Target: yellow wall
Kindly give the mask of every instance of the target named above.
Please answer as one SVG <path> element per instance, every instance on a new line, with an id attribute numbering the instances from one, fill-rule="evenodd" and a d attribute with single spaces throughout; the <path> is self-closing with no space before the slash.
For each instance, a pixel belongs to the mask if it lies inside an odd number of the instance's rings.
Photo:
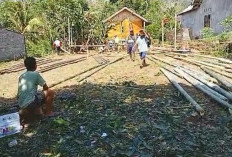
<path id="1" fill-rule="evenodd" d="M 129 34 L 130 30 L 130 25 L 129 27 L 130 23 L 132 28 L 133 28 L 135 34 L 139 33 L 139 30 L 143 28 L 143 22 L 142 20 L 136 21 L 132 21 L 134 22 L 127 20 L 129 19 L 125 19 L 122 23 L 122 26 L 124 31 L 122 33 L 121 30 L 121 26 L 120 22 L 114 24 L 116 25 L 108 32 L 108 37 L 109 39 L 114 38 L 115 34 L 116 35 L 121 39 L 126 39 Z"/>

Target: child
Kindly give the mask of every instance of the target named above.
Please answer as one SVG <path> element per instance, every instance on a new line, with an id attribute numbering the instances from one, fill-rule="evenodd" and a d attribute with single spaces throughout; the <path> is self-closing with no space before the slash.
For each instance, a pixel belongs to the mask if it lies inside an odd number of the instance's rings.
<path id="1" fill-rule="evenodd" d="M 45 81 L 41 75 L 36 71 L 37 67 L 36 60 L 32 57 L 28 57 L 24 60 L 24 64 L 27 70 L 26 72 L 22 74 L 19 78 L 18 89 L 18 103 L 21 110 L 27 110 L 33 111 L 34 116 L 41 115 L 43 115 L 42 106 L 45 102 L 45 110 L 46 108 L 45 116 L 54 116 L 55 113 L 52 110 L 53 105 L 52 105 L 54 97 L 54 91 L 48 88 L 48 87 Z M 37 89 L 39 84 L 42 88 L 43 86 L 43 91 L 38 93 Z"/>
<path id="2" fill-rule="evenodd" d="M 148 46 L 147 39 L 148 37 L 144 31 L 145 30 L 141 30 L 139 31 L 139 35 L 138 39 L 137 39 L 135 44 L 133 48 L 133 51 L 135 51 L 135 48 L 137 45 L 140 53 L 140 57 L 142 61 L 142 63 L 140 67 L 140 68 L 144 68 L 142 67 L 147 66 L 145 58 L 146 58 L 146 55 L 149 49 Z"/>
<path id="3" fill-rule="evenodd" d="M 136 36 L 134 35 L 134 31 L 132 30 L 130 30 L 130 34 L 127 38 L 127 51 L 130 56 L 130 58 L 133 62 L 134 61 L 135 55 L 136 54 L 132 51 L 135 41 L 136 43 Z"/>

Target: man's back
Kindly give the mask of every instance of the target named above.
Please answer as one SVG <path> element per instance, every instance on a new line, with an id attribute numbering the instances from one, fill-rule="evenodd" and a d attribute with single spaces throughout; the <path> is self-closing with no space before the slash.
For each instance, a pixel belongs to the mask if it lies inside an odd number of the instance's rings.
<path id="1" fill-rule="evenodd" d="M 147 42 L 146 41 L 146 37 L 140 37 L 142 36 L 138 37 L 137 41 L 135 42 L 138 44 L 138 48 L 140 52 L 147 52 L 148 50 Z"/>
<path id="2" fill-rule="evenodd" d="M 39 73 L 35 71 L 28 71 L 24 73 L 19 77 L 18 92 L 18 102 L 20 107 L 23 108 L 27 107 L 32 101 L 34 101 L 36 93 L 37 93 L 38 85 L 42 86 L 46 83 Z"/>

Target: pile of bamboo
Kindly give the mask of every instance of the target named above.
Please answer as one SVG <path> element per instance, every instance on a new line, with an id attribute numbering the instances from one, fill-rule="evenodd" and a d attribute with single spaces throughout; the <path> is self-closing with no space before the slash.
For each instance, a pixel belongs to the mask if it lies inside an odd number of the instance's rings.
<path id="1" fill-rule="evenodd" d="M 149 58 L 152 62 L 158 63 L 161 68 L 161 70 L 164 74 L 169 80 L 187 100 L 192 104 L 195 109 L 200 115 L 204 115 L 204 110 L 184 89 L 180 84 L 181 83 L 177 80 L 184 79 L 197 89 L 202 92 L 222 106 L 228 109 L 232 110 L 232 84 L 230 79 L 232 78 L 232 61 L 227 59 L 208 56 L 203 55 L 185 54 L 180 54 L 170 53 L 165 55 L 175 60 L 174 63 L 170 62 L 170 61 L 157 56 L 153 56 Z M 204 61 L 200 61 L 199 58 L 207 58 L 210 60 Z M 191 68 L 187 65 L 194 65 L 198 68 Z M 182 62 L 177 62 L 179 60 L 186 64 L 179 64 Z M 197 59 L 193 57 L 199 57 Z"/>

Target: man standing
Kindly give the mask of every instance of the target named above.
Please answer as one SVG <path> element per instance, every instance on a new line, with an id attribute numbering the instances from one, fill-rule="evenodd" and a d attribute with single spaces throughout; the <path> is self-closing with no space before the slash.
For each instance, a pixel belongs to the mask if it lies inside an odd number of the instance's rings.
<path id="1" fill-rule="evenodd" d="M 53 46 L 57 54 L 58 56 L 59 54 L 60 53 L 62 44 L 61 41 L 57 40 L 59 39 L 57 37 L 53 44 Z"/>
<path id="2" fill-rule="evenodd" d="M 142 67 L 147 66 L 146 62 L 145 58 L 146 60 L 146 56 L 149 49 L 148 46 L 148 42 L 147 44 L 148 37 L 144 30 L 142 28 L 139 32 L 139 36 L 133 48 L 133 52 L 135 52 L 135 49 L 137 46 L 140 53 L 140 57 L 142 61 L 142 63 L 140 67 L 140 68 L 144 68 Z"/>
<path id="3" fill-rule="evenodd" d="M 131 29 L 130 34 L 127 38 L 127 51 L 130 56 L 130 58 L 133 62 L 135 57 L 135 52 L 132 51 L 134 45 L 136 41 L 136 36 L 134 35 L 134 31 L 132 30 Z"/>

